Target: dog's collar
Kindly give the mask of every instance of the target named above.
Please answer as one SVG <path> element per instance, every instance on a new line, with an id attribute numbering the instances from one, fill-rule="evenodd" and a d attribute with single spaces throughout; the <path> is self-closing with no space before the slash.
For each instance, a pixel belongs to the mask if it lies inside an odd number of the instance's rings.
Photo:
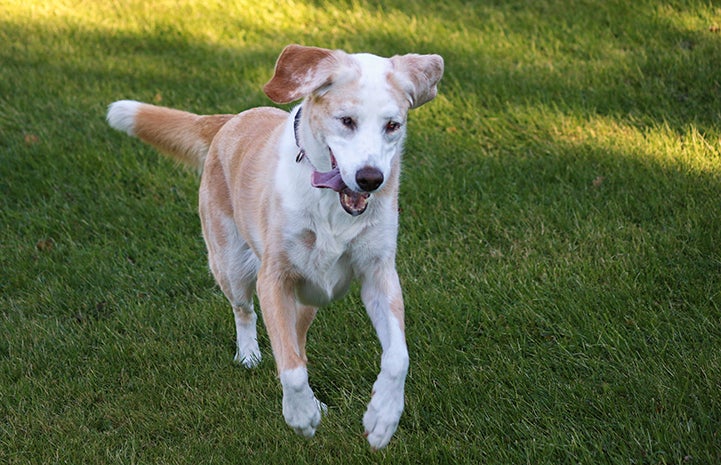
<path id="1" fill-rule="evenodd" d="M 300 122 L 302 107 L 299 107 L 295 115 L 293 124 L 295 143 L 299 150 L 296 156 L 296 163 L 300 163 L 305 157 L 306 153 L 304 148 L 302 148 L 299 139 L 298 133 Z"/>

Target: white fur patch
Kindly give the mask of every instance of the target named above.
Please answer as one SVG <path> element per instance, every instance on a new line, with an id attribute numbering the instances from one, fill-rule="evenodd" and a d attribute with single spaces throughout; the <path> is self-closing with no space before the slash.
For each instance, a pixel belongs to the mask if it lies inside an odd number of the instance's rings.
<path id="1" fill-rule="evenodd" d="M 134 126 L 135 124 L 135 117 L 142 103 L 131 100 L 120 100 L 109 105 L 107 115 L 107 120 L 110 126 L 120 131 L 126 132 L 129 136 L 135 136 Z"/>
<path id="2" fill-rule="evenodd" d="M 381 370 L 373 387 L 373 394 L 363 419 L 365 429 L 368 442 L 373 449 L 381 449 L 387 445 L 397 428 L 404 406 L 404 385 L 409 364 L 408 354 L 401 330 L 395 317 L 390 316 L 388 324 L 390 345 L 382 354 Z"/>
<path id="3" fill-rule="evenodd" d="M 249 369 L 257 366 L 260 362 L 262 358 L 257 339 L 257 331 L 256 326 L 257 316 L 255 313 L 242 317 L 235 311 L 235 319 L 237 343 L 237 350 L 234 360 Z"/>
<path id="4" fill-rule="evenodd" d="M 284 371 L 280 374 L 280 378 L 283 389 L 283 414 L 287 424 L 293 428 L 295 432 L 307 438 L 313 437 L 321 419 L 321 413 L 327 412 L 327 406 L 316 399 L 308 383 L 308 377 L 306 367 L 299 367 L 294 369 Z"/>

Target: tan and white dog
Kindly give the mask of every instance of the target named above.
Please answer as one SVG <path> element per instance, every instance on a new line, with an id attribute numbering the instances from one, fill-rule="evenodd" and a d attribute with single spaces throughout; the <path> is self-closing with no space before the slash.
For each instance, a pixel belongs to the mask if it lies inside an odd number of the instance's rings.
<path id="1" fill-rule="evenodd" d="M 389 58 L 295 45 L 286 46 L 277 61 L 273 77 L 263 89 L 276 104 L 304 100 L 289 113 L 270 107 L 253 108 L 236 115 L 203 116 L 131 101 L 120 101 L 110 104 L 107 116 L 110 126 L 137 137 L 169 155 L 203 171 L 199 195 L 199 210 L 212 273 L 232 305 L 237 333 L 237 361 L 250 368 L 260 361 L 253 297 L 256 291 L 283 388 L 283 414 L 286 421 L 298 434 L 312 437 L 326 408 L 315 396 L 309 385 L 306 364 L 306 334 L 318 308 L 344 295 L 355 277 L 361 282 L 361 297 L 382 346 L 381 366 L 363 422 L 368 441 L 373 449 L 385 447 L 396 430 L 404 405 L 404 385 L 409 363 L 405 339 L 403 298 L 395 265 L 399 179 L 407 111 L 434 99 L 444 66 L 441 56 L 411 54 Z"/>

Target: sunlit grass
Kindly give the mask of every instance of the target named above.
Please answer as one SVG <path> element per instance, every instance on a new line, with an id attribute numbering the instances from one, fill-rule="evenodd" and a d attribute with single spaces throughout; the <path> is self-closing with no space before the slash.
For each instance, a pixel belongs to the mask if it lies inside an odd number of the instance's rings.
<path id="1" fill-rule="evenodd" d="M 721 462 L 718 443 L 721 421 L 721 252 L 721 151 L 721 10 L 710 2 L 598 1 L 469 2 L 285 1 L 10 1 L 0 3 L 0 330 L 0 460 L 5 463 L 712 463 Z M 196 209 L 198 180 L 140 144 L 109 129 L 103 119 L 107 103 L 128 97 L 200 112 L 233 112 L 270 103 L 261 90 L 282 47 L 291 42 L 387 55 L 410 52 L 442 54 L 447 66 L 438 99 L 411 114 L 402 185 L 398 266 L 405 290 L 411 363 L 405 414 L 388 450 L 371 455 L 362 436 L 361 418 L 378 365 L 379 350 L 357 294 L 322 310 L 310 336 L 311 384 L 331 409 L 313 441 L 297 438 L 281 420 L 281 397 L 266 336 L 261 329 L 264 364 L 249 373 L 233 365 L 233 328 L 229 307 L 209 277 Z"/>

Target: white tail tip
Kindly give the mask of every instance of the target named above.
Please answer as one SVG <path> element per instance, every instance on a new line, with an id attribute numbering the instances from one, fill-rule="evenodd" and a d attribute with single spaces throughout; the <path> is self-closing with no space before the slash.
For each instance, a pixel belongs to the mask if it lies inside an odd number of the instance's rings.
<path id="1" fill-rule="evenodd" d="M 106 119 L 110 126 L 118 130 L 126 132 L 129 136 L 135 136 L 134 128 L 135 122 L 135 117 L 139 108 L 142 104 L 139 102 L 131 100 L 122 100 L 111 103 L 108 108 Z"/>

